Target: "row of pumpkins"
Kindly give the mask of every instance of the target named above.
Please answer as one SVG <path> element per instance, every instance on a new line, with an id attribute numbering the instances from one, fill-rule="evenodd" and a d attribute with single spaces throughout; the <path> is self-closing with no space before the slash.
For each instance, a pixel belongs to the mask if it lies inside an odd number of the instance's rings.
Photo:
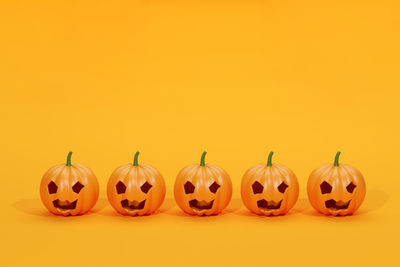
<path id="1" fill-rule="evenodd" d="M 164 201 L 166 189 L 164 179 L 158 170 L 150 165 L 137 163 L 139 152 L 136 152 L 133 163 L 118 167 L 110 176 L 107 187 L 108 200 L 114 209 L 122 215 L 146 215 L 154 213 Z M 71 164 L 71 158 L 72 152 L 69 152 L 66 164 L 57 165 L 49 169 L 43 176 L 40 187 L 41 200 L 49 211 L 58 215 L 77 215 L 86 213 L 95 205 L 99 194 L 99 186 L 95 174 L 87 167 L 80 164 Z M 183 211 L 192 215 L 217 215 L 227 206 L 231 199 L 232 193 L 232 184 L 229 176 L 226 171 L 217 165 L 204 163 L 206 152 L 203 152 L 200 163 L 187 166 L 178 173 L 174 187 L 174 194 L 176 202 Z M 354 213 L 361 205 L 365 197 L 366 187 L 363 175 L 356 169 L 346 164 L 339 164 L 339 158 L 340 152 L 337 152 L 334 163 L 321 166 L 314 170 L 310 175 L 307 186 L 309 201 L 316 210 L 327 215 L 349 215 Z M 257 165 L 247 170 L 242 179 L 241 188 L 241 196 L 244 204 L 252 212 L 259 215 L 284 215 L 295 205 L 299 194 L 299 185 L 295 174 L 288 168 L 279 164 L 272 164 L 273 151 L 269 153 L 267 164 Z"/>

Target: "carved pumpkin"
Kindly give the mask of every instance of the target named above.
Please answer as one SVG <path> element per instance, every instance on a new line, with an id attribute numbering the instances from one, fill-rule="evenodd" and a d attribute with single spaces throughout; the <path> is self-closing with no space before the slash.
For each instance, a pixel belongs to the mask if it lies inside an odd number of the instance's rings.
<path id="1" fill-rule="evenodd" d="M 272 158 L 273 152 L 271 151 L 268 157 L 267 164 L 259 164 L 247 170 L 242 178 L 241 189 L 241 194 L 242 200 L 246 207 L 252 212 L 259 215 L 282 215 L 287 213 L 295 204 L 298 198 L 299 192 L 299 187 L 296 175 L 288 168 L 282 165 L 276 164 L 272 164 Z"/>
<path id="2" fill-rule="evenodd" d="M 196 164 L 190 165 L 181 170 L 177 176 L 174 187 L 174 193 L 176 202 L 181 209 L 185 212 L 192 215 L 214 215 L 218 214 L 229 204 L 232 194 L 232 184 L 229 176 L 225 170 L 218 166 L 213 164 L 205 164 L 205 158 L 206 152 L 204 151 L 201 157 L 200 164 Z"/>
<path id="3" fill-rule="evenodd" d="M 335 159 L 334 164 L 326 164 L 315 169 L 311 174 L 308 180 L 307 189 L 308 197 L 311 204 L 317 211 L 327 215 L 349 215 L 354 213 L 361 205 L 365 197 L 366 191 L 366 187 L 364 179 L 361 173 L 357 169 L 345 164 L 339 164 L 339 160 L 340 152 L 337 152 Z"/>
<path id="4" fill-rule="evenodd" d="M 108 200 L 114 209 L 121 214 L 134 216 L 135 215 L 147 215 L 155 212 L 160 207 L 164 200 L 166 191 L 164 179 L 158 170 L 151 166 L 146 164 L 138 164 L 138 158 L 139 152 L 135 153 L 133 164 L 128 164 L 118 167 L 111 175 L 108 182 L 107 189 Z"/>
<path id="5" fill-rule="evenodd" d="M 45 173 L 42 178 L 40 188 L 40 194 L 42 202 L 50 212 L 59 215 L 74 215 L 83 214 L 89 211 L 94 206 L 97 201 L 99 193 L 99 186 L 95 174 L 87 167 L 80 164 L 71 164 L 71 158 L 72 152 L 69 152 L 66 164 L 62 164 L 54 166 Z"/>

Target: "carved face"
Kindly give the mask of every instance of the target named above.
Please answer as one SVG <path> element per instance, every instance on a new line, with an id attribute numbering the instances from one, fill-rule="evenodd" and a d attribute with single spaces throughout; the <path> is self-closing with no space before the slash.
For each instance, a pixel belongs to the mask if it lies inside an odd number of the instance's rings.
<path id="1" fill-rule="evenodd" d="M 213 215 L 218 214 L 227 206 L 230 201 L 232 193 L 232 185 L 229 175 L 221 168 L 212 164 L 207 164 L 203 166 L 197 164 L 193 164 L 181 170 L 176 179 L 174 189 L 175 199 L 180 208 L 186 213 L 194 215 Z"/>
<path id="2" fill-rule="evenodd" d="M 153 213 L 161 206 L 165 197 L 165 184 L 162 175 L 153 167 L 146 164 L 142 164 L 135 166 L 131 164 L 127 164 L 120 167 L 115 170 L 110 177 L 107 188 L 108 200 L 114 209 L 121 214 L 126 215 L 145 215 Z"/>
<path id="3" fill-rule="evenodd" d="M 260 164 L 249 169 L 242 178 L 241 191 L 242 200 L 247 208 L 254 213 L 260 215 L 282 215 L 287 213 L 295 204 L 298 198 L 299 188 L 296 176 L 292 171 L 283 165 L 275 164 L 268 166 L 265 164 Z"/>
<path id="4" fill-rule="evenodd" d="M 97 201 L 99 192 L 99 188 L 97 180 L 93 172 L 88 168 L 83 165 L 77 164 L 68 166 L 63 164 L 52 167 L 43 176 L 41 183 L 40 190 L 41 199 L 43 203 L 50 212 L 60 215 L 74 215 L 83 214 L 90 210 L 94 206 Z"/>
<path id="5" fill-rule="evenodd" d="M 361 173 L 351 166 L 344 164 L 337 166 L 331 164 L 327 164 L 316 169 L 312 172 L 308 181 L 307 188 L 308 195 L 310 202 L 315 209 L 323 214 L 340 215 L 348 215 L 354 213 L 361 205 L 364 199 L 366 191 L 365 181 Z"/>
<path id="6" fill-rule="evenodd" d="M 188 179 L 184 185 L 184 188 L 185 194 L 190 195 L 188 194 L 192 195 L 193 199 L 192 199 L 188 202 L 190 207 L 197 212 L 201 212 L 210 210 L 214 207 L 213 206 L 215 200 L 215 196 L 213 195 L 217 193 L 217 192 L 220 187 L 220 185 L 215 181 L 209 186 L 208 187 L 209 192 L 210 192 L 209 196 L 204 196 L 200 198 L 200 200 L 196 198 L 196 193 L 194 196 L 194 194 L 196 190 L 196 186 L 190 181 Z M 211 199 L 213 200 L 207 201 L 203 199 Z M 197 196 L 199 196 L 198 193 Z"/>

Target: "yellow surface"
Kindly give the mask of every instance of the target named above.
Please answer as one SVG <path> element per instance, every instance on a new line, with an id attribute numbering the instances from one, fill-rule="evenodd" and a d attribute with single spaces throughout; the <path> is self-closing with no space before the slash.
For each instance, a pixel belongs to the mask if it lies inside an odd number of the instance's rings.
<path id="1" fill-rule="evenodd" d="M 0 1 L 0 41 L 1 195 L 0 266 L 161 266 L 265 266 L 273 264 L 297 266 L 317 266 L 395 265 L 398 260 L 400 180 L 399 173 L 400 1 L 264 1 L 258 0 L 144 1 Z M 332 161 L 338 148 L 342 151 L 341 161 L 357 167 L 366 177 L 367 195 L 364 204 L 355 216 L 341 218 L 319 216 L 311 208 L 306 198 L 305 187 L 309 173 L 317 166 Z M 168 196 L 159 214 L 132 218 L 116 215 L 106 200 L 106 183 L 110 174 L 117 166 L 130 162 L 137 148 L 141 151 L 140 161 L 156 166 L 165 177 Z M 92 213 L 83 216 L 63 218 L 48 214 L 39 200 L 39 185 L 42 174 L 52 165 L 64 162 L 69 150 L 74 150 L 73 162 L 85 164 L 94 170 L 100 182 L 100 198 Z M 205 218 L 185 216 L 175 205 L 172 192 L 174 179 L 179 170 L 189 164 L 198 162 L 203 149 L 208 150 L 207 161 L 222 166 L 231 176 L 234 186 L 233 201 L 221 216 Z M 288 166 L 297 174 L 300 185 L 300 200 L 289 215 L 275 218 L 252 216 L 241 203 L 239 189 L 241 177 L 248 167 L 265 161 L 270 149 L 275 150 L 274 162 Z"/>

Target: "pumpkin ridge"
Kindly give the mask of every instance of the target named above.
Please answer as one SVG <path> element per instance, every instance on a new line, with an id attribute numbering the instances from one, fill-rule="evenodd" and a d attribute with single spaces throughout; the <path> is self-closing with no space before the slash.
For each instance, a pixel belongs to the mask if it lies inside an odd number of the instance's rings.
<path id="1" fill-rule="evenodd" d="M 340 189 L 340 193 L 337 193 L 337 189 L 334 191 L 336 191 L 335 196 L 335 201 L 345 200 L 345 194 L 343 188 L 341 188 L 338 186 L 344 184 L 344 179 L 346 179 L 347 178 L 343 177 L 342 172 L 341 173 L 342 168 L 336 166 L 335 171 L 337 176 L 336 177 L 335 182 L 336 186 L 333 186 L 333 184 L 330 184 L 334 187 L 339 187 Z"/>
<path id="2" fill-rule="evenodd" d="M 97 186 L 97 194 L 99 194 L 99 187 L 98 183 L 97 178 L 95 175 L 93 171 L 89 168 L 81 164 L 74 164 L 74 166 L 72 167 L 78 168 L 76 169 L 81 170 L 81 172 L 85 173 L 86 182 L 88 183 L 89 177 L 95 176 L 94 177 L 97 179 L 95 179 Z"/>
<path id="3" fill-rule="evenodd" d="M 174 196 L 175 200 L 179 207 L 180 207 L 186 212 L 182 206 L 181 207 L 181 202 L 184 202 L 187 197 L 185 193 L 182 194 L 181 191 L 184 191 L 183 185 L 189 178 L 194 177 L 194 173 L 197 172 L 198 164 L 192 164 L 183 168 L 178 174 L 175 180 L 174 187 Z"/>
<path id="4" fill-rule="evenodd" d="M 77 167 L 76 165 L 70 167 L 71 175 L 69 176 L 70 186 L 71 188 L 73 185 L 73 179 L 71 179 L 72 177 L 76 179 L 79 182 L 81 182 L 85 184 L 88 184 L 88 180 L 86 175 L 84 175 L 86 179 L 82 179 L 82 175 L 83 176 Z M 83 208 L 84 209 L 86 208 L 84 204 L 85 202 L 86 204 L 86 194 L 82 194 L 78 200 L 76 205 L 78 210 Z M 90 192 L 91 191 L 87 192 L 89 194 Z M 86 181 L 83 181 L 84 180 Z"/>
<path id="5" fill-rule="evenodd" d="M 343 169 L 346 170 L 347 173 L 351 174 L 351 179 L 355 181 L 357 186 L 355 190 L 365 190 L 365 182 L 362 174 L 356 169 L 346 164 L 342 164 Z M 364 191 L 364 195 L 362 198 L 356 197 L 353 198 L 354 203 L 353 205 L 358 208 L 359 207 L 360 207 L 365 198 L 366 191 L 365 193 Z M 358 192 L 356 191 L 352 192 L 354 193 Z M 362 179 L 359 178 L 361 177 Z"/>
<path id="6" fill-rule="evenodd" d="M 137 167 L 139 176 L 137 178 L 141 177 L 143 179 L 140 179 L 138 184 L 138 189 L 140 189 L 142 184 L 146 183 L 147 181 L 149 184 L 149 181 L 151 185 L 155 184 L 153 180 L 153 179 L 150 178 L 151 174 L 149 177 L 148 173 L 146 173 L 144 168 L 141 166 L 139 166 Z M 142 210 L 144 213 L 145 214 L 149 214 L 147 213 L 151 212 L 151 208 L 153 204 L 152 192 L 155 191 L 150 189 L 148 193 L 146 194 L 145 199 L 145 205 Z M 147 208 L 145 210 L 145 208 L 147 204 Z M 141 200 L 136 200 L 139 201 Z"/>
<path id="7" fill-rule="evenodd" d="M 91 190 L 87 190 L 86 194 L 81 194 L 80 199 L 81 200 L 78 200 L 78 207 L 80 207 L 79 202 L 81 202 L 81 207 L 85 210 L 89 210 L 94 207 L 98 199 L 99 193 L 99 185 L 97 179 L 97 178 L 91 169 L 83 165 L 79 164 L 74 164 L 71 169 L 77 169 L 78 171 L 79 178 L 78 178 L 83 184 L 87 185 L 93 183 L 95 184 L 91 188 Z M 92 199 L 90 198 L 95 199 L 94 203 L 86 201 L 85 199 Z M 93 176 L 95 179 L 92 181 Z"/>
<path id="8" fill-rule="evenodd" d="M 215 173 L 212 168 L 214 166 L 207 166 L 205 169 L 205 170 L 207 173 L 206 177 L 209 178 L 211 177 L 215 180 L 213 181 L 217 181 L 218 184 L 221 184 L 221 181 L 217 180 L 218 176 L 219 175 L 215 175 Z M 219 212 L 220 210 L 220 199 L 214 198 L 212 206 L 213 207 L 211 208 L 216 207 Z M 204 185 L 208 188 L 210 186 L 208 185 Z M 220 193 L 221 195 L 221 192 Z"/>
<path id="9" fill-rule="evenodd" d="M 317 183 L 316 186 L 319 186 L 319 184 L 318 184 L 321 179 L 323 177 L 327 176 L 327 174 L 330 178 L 331 177 L 331 173 L 334 169 L 333 165 L 330 165 L 329 168 L 328 168 L 317 176 L 314 182 Z M 333 182 L 330 180 L 328 181 L 326 182 Z"/>
<path id="10" fill-rule="evenodd" d="M 223 187 L 228 187 L 228 190 L 232 190 L 232 182 L 231 182 L 229 174 L 222 168 L 217 165 L 213 164 L 212 163 L 210 170 L 214 175 L 216 171 L 218 175 L 219 176 L 214 176 L 219 178 L 218 182 L 221 186 L 222 188 L 222 184 L 228 183 Z M 222 207 L 221 205 L 221 201 L 225 198 L 221 198 L 217 200 L 217 207 L 219 207 L 218 212 L 220 212 L 228 206 L 231 200 L 232 196 L 232 194 L 229 195 L 231 196 L 225 196 L 226 202 L 226 204 L 222 203 Z M 228 179 L 223 179 L 223 177 L 227 178 Z M 219 193 L 222 194 L 223 190 Z"/>
<path id="11" fill-rule="evenodd" d="M 253 179 L 256 180 L 255 176 L 256 177 L 260 177 L 260 182 L 263 182 L 265 185 L 265 179 L 266 173 L 268 169 L 267 165 L 265 164 L 261 164 L 263 165 L 259 165 L 259 170 L 256 170 L 249 178 L 249 182 L 252 182 Z M 253 166 L 256 167 L 257 169 L 257 166 Z"/>
<path id="12" fill-rule="evenodd" d="M 291 183 L 291 181 L 289 181 L 287 176 L 281 172 L 279 168 L 275 165 L 272 171 L 275 171 L 276 175 L 274 175 L 274 177 L 275 181 L 277 176 L 278 177 L 283 180 L 282 181 L 281 183 L 280 181 L 276 184 L 274 184 L 274 189 L 276 189 L 279 185 L 280 184 L 283 182 L 288 186 L 292 186 Z M 281 198 L 285 200 L 283 204 L 284 210 L 286 211 L 288 198 L 289 194 L 286 194 L 282 193 L 283 197 Z M 276 192 L 275 190 L 273 191 Z"/>
<path id="13" fill-rule="evenodd" d="M 281 165 L 275 165 L 275 168 L 279 174 L 279 175 L 284 183 L 285 182 L 288 187 L 293 187 L 292 180 L 286 173 L 286 172 L 287 171 L 280 169 L 284 167 Z M 288 210 L 292 207 L 289 207 L 290 203 L 289 204 L 290 198 L 290 194 L 283 194 L 283 198 L 281 199 L 285 200 L 283 202 L 284 213 L 288 212 Z"/>
<path id="14" fill-rule="evenodd" d="M 117 168 L 112 174 L 112 178 L 116 180 L 125 180 L 128 175 L 130 170 L 132 167 L 132 165 L 130 164 L 126 164 Z M 121 176 L 123 177 L 122 179 L 120 178 Z"/>
<path id="15" fill-rule="evenodd" d="M 53 181 L 57 184 L 59 184 L 59 178 L 62 173 L 63 173 L 65 166 L 66 165 L 61 164 L 60 165 L 56 165 L 53 171 L 57 171 L 59 172 L 55 175 L 51 173 L 50 174 L 50 170 L 52 172 L 51 168 L 48 172 L 47 171 L 45 175 L 48 176 L 52 176 L 53 178 L 50 177 L 46 179 L 48 179 L 51 178 L 49 179 Z M 47 184 L 46 185 L 47 187 Z"/>

